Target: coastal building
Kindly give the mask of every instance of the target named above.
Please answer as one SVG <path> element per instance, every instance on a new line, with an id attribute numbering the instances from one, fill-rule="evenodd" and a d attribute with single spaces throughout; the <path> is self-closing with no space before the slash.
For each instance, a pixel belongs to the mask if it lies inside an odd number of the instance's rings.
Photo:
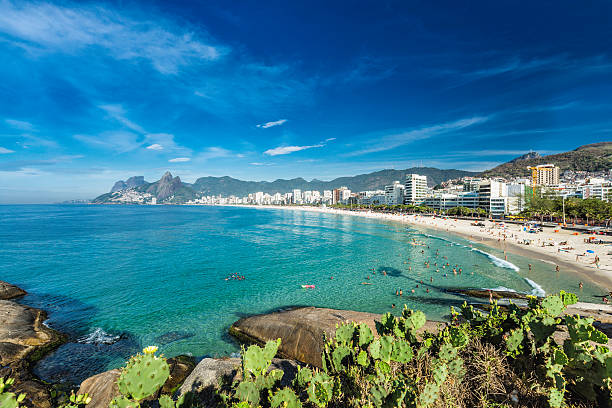
<path id="1" fill-rule="evenodd" d="M 385 186 L 384 192 L 385 198 L 385 204 L 390 205 L 398 205 L 403 204 L 404 200 L 404 191 L 405 187 L 399 181 L 395 181 L 392 185 Z"/>
<path id="2" fill-rule="evenodd" d="M 532 186 L 536 187 L 539 186 L 544 186 L 559 185 L 559 168 L 553 164 L 544 164 L 546 165 L 541 165 L 529 167 L 529 170 L 531 170 L 532 177 Z"/>
<path id="3" fill-rule="evenodd" d="M 421 175 L 413 174 L 406 175 L 404 195 L 404 203 L 413 205 L 422 203 L 425 199 L 427 195 L 427 177 Z"/>
<path id="4" fill-rule="evenodd" d="M 332 193 L 332 204 L 337 204 L 347 200 L 350 196 L 351 192 L 346 186 L 342 186 L 342 187 L 333 190 Z"/>
<path id="5" fill-rule="evenodd" d="M 301 204 L 302 202 L 302 193 L 300 189 L 294 189 L 292 195 L 294 204 Z"/>

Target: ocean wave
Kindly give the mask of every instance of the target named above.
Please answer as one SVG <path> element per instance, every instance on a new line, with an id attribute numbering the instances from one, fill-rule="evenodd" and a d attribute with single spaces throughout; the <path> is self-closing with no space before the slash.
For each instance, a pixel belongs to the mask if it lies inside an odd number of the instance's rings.
<path id="1" fill-rule="evenodd" d="M 499 267 L 510 269 L 514 270 L 518 272 L 520 269 L 519 267 L 505 260 L 503 260 L 495 256 L 478 249 L 474 248 L 471 249 L 471 250 L 482 254 L 488 257 L 492 262 L 494 264 Z"/>
<path id="2" fill-rule="evenodd" d="M 497 286 L 499 287 L 491 288 L 484 288 L 481 290 L 490 290 L 495 292 L 497 291 L 502 292 L 506 292 L 517 293 L 517 291 L 516 290 L 501 286 Z"/>
<path id="3" fill-rule="evenodd" d="M 115 343 L 121 339 L 121 335 L 112 335 L 106 332 L 100 328 L 96 328 L 94 331 L 77 339 L 77 343 L 90 344 L 94 344 L 98 345 L 103 344 L 110 345 Z"/>
<path id="4" fill-rule="evenodd" d="M 523 279 L 533 288 L 531 292 L 532 295 L 540 297 L 545 297 L 546 293 L 542 287 L 538 284 L 531 280 L 527 278 Z"/>

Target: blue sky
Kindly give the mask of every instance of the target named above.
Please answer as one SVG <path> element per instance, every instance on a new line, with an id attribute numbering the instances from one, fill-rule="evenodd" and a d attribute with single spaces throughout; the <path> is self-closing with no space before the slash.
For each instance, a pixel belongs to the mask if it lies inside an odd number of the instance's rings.
<path id="1" fill-rule="evenodd" d="M 130 1 L 108 2 L 37 2 L 0 0 L 0 202 L 44 202 L 76 198 L 91 198 L 110 189 L 114 181 L 138 174 L 153 182 L 167 169 L 189 182 L 206 175 L 258 180 L 299 177 L 326 179 L 390 168 L 405 168 L 420 165 L 481 171 L 533 149 L 547 155 L 572 149 L 582 144 L 612 140 L 612 2 L 540 1 L 429 2 L 295 1 L 182 2 Z"/>

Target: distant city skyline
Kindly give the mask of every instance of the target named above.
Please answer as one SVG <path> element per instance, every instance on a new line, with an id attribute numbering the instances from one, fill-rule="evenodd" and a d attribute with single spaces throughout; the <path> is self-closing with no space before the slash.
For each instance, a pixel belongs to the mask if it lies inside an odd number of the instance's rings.
<path id="1" fill-rule="evenodd" d="M 533 150 L 546 155 L 570 150 L 585 144 L 611 140 L 612 42 L 612 2 L 594 1 L 587 7 L 577 2 L 450 2 L 432 4 L 421 2 L 211 2 L 116 1 L 104 2 L 41 2 L 0 0 L 0 202 L 45 202 L 91 198 L 110 189 L 115 181 L 139 174 L 156 181 L 166 169 L 189 183 L 202 176 L 229 176 L 244 180 L 267 180 L 299 178 L 327 180 L 385 169 L 404 169 L 417 166 L 482 171 Z"/>

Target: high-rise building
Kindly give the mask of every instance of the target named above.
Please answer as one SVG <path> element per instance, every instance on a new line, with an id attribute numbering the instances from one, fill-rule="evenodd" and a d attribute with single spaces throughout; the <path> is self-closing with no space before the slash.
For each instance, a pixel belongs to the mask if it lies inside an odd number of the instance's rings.
<path id="1" fill-rule="evenodd" d="M 422 203 L 425 199 L 427 194 L 427 177 L 416 174 L 407 174 L 406 177 L 404 195 L 404 204 L 418 204 Z"/>
<path id="2" fill-rule="evenodd" d="M 332 193 L 332 204 L 337 204 L 341 202 L 347 198 L 350 197 L 350 191 L 347 187 L 343 186 L 341 187 L 333 190 Z"/>
<path id="3" fill-rule="evenodd" d="M 392 185 L 385 186 L 384 192 L 385 196 L 385 203 L 388 205 L 398 205 L 403 204 L 404 200 L 404 193 L 405 187 L 399 181 L 395 181 Z"/>
<path id="4" fill-rule="evenodd" d="M 302 202 L 302 193 L 300 189 L 294 189 L 293 192 L 293 203 L 298 203 L 298 204 Z"/>
<path id="5" fill-rule="evenodd" d="M 553 164 L 545 164 L 531 167 L 527 167 L 532 171 L 532 187 L 542 186 L 559 185 L 559 168 Z"/>

